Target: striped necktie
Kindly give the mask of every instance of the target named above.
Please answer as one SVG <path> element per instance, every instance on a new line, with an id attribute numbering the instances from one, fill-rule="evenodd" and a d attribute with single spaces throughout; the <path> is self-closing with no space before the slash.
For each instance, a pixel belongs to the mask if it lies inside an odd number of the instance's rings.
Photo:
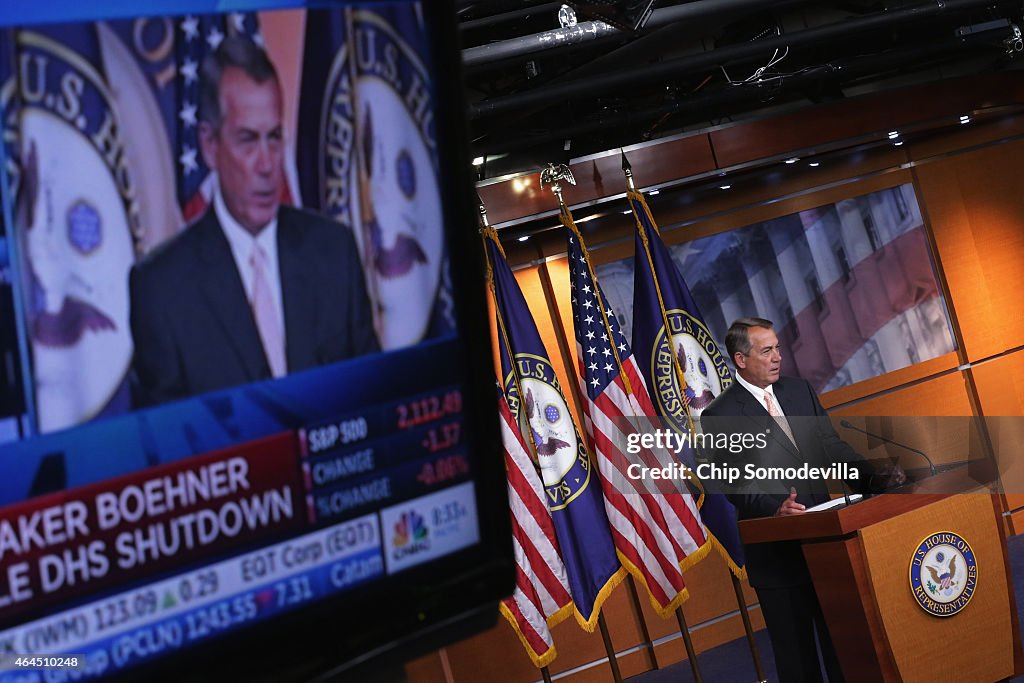
<path id="1" fill-rule="evenodd" d="M 765 392 L 765 403 L 769 415 L 773 417 L 775 421 L 798 450 L 794 436 L 787 419 L 773 400 L 772 394 Z"/>

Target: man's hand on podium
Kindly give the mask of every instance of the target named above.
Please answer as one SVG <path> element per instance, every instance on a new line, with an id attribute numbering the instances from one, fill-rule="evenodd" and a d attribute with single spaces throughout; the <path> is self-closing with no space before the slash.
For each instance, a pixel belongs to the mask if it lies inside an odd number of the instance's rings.
<path id="1" fill-rule="evenodd" d="M 791 487 L 790 494 L 788 498 L 782 503 L 776 513 L 776 516 L 782 516 L 804 514 L 806 509 L 804 505 L 796 502 L 797 492 L 795 487 Z"/>

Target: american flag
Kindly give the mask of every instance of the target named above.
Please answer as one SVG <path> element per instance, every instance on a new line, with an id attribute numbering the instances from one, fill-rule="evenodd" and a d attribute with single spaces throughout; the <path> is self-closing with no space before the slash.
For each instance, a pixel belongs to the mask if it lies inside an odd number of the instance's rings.
<path id="1" fill-rule="evenodd" d="M 539 474 L 529 455 L 520 430 L 503 395 L 499 392 L 499 408 L 506 469 L 509 502 L 512 519 L 514 554 L 516 561 L 516 583 L 513 595 L 500 603 L 500 610 L 518 634 L 535 666 L 544 668 L 556 658 L 556 652 L 550 628 L 574 613 L 565 566 L 562 560 L 550 512 L 547 507 Z"/>
<path id="2" fill-rule="evenodd" d="M 567 231 L 569 269 L 581 388 L 584 394 L 585 430 L 597 456 L 613 538 L 621 560 L 633 575 L 645 585 L 659 614 L 666 617 L 688 597 L 681 569 L 703 556 L 707 537 L 692 496 L 674 489 L 640 493 L 627 483 L 626 469 L 633 461 L 660 467 L 673 461 L 670 453 L 645 449 L 631 458 L 627 457 L 627 437 L 638 428 L 632 416 L 655 416 L 656 412 L 632 354 L 612 311 L 594 278 L 581 236 L 568 210 L 563 208 L 561 220 Z"/>

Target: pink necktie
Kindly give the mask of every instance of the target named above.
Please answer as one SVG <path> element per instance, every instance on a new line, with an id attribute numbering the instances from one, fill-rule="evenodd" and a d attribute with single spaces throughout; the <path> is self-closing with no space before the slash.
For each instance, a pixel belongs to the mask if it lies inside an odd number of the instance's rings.
<path id="1" fill-rule="evenodd" d="M 287 371 L 281 322 L 278 315 L 268 283 L 268 266 L 265 251 L 255 243 L 250 259 L 253 270 L 251 305 L 264 350 L 273 376 L 282 378 Z"/>
<path id="2" fill-rule="evenodd" d="M 795 439 L 787 419 L 781 412 L 772 399 L 772 395 L 766 392 L 765 395 L 765 403 L 769 415 L 773 417 L 778 425 L 783 431 L 795 447 L 796 445 Z"/>

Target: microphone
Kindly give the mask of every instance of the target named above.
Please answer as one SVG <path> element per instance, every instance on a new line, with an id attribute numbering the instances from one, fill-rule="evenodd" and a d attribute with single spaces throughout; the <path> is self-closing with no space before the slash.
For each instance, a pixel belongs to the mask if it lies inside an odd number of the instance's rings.
<path id="1" fill-rule="evenodd" d="M 920 450 L 892 440 L 880 435 L 872 433 L 855 426 L 846 420 L 841 420 L 840 425 L 845 428 L 859 432 L 882 441 L 916 453 L 922 456 L 927 462 L 929 466 L 931 476 L 935 476 L 937 472 L 935 465 L 927 454 Z"/>

